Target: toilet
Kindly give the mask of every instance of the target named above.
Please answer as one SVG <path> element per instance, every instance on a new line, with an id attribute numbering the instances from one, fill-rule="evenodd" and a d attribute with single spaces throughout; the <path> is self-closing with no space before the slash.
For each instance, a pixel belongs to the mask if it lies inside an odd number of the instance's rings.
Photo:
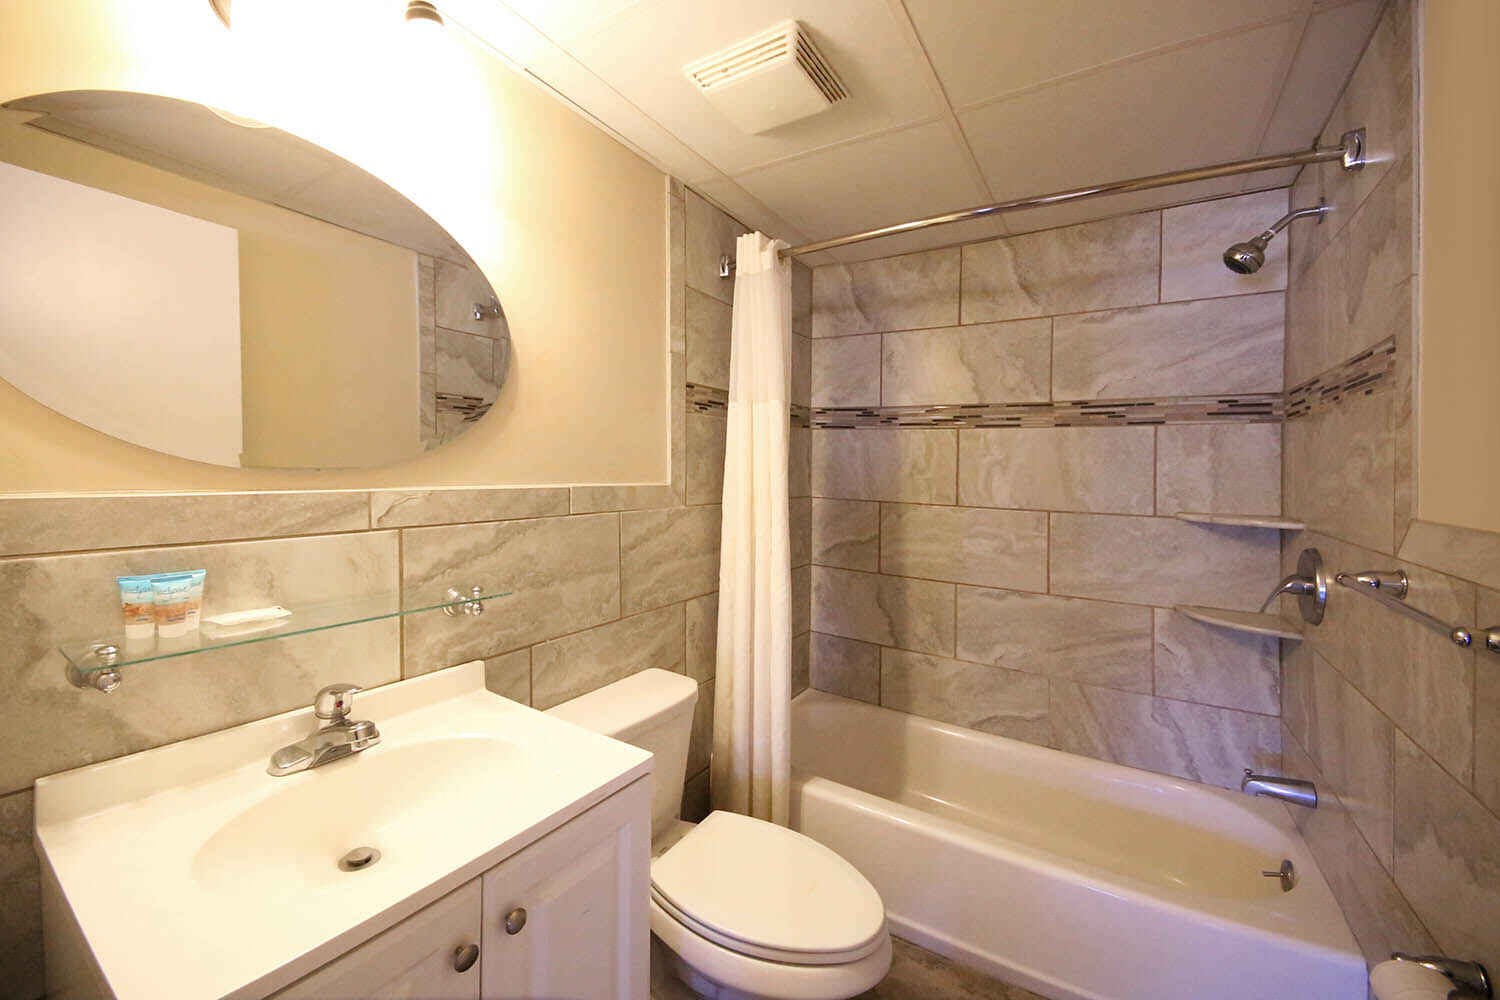
<path id="1" fill-rule="evenodd" d="M 697 685 L 690 677 L 659 669 L 649 669 L 552 708 L 550 714 L 654 753 L 650 926 L 676 977 L 698 996 L 718 1000 L 843 1000 L 873 988 L 889 970 L 892 951 L 883 905 L 876 890 L 852 865 L 823 845 L 793 830 L 737 814 L 717 810 L 697 825 L 679 820 Z"/>

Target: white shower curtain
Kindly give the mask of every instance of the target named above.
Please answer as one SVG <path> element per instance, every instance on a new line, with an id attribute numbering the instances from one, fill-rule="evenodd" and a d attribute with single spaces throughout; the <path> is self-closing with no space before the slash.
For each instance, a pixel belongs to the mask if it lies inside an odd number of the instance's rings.
<path id="1" fill-rule="evenodd" d="M 721 555 L 711 789 L 714 806 L 785 825 L 789 821 L 791 608 L 788 466 L 791 299 L 791 264 L 778 258 L 784 244 L 756 233 L 739 237 L 732 321 L 731 361 L 722 510 Z"/>

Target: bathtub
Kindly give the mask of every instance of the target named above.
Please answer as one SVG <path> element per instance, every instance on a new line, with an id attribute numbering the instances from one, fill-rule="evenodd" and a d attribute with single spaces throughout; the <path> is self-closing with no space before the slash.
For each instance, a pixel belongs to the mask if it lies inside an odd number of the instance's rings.
<path id="1" fill-rule="evenodd" d="M 808 690 L 793 701 L 792 825 L 838 852 L 869 878 L 885 901 L 892 932 L 940 954 L 1057 1000 L 1361 1000 L 1367 996 L 1366 967 L 1333 896 L 1282 804 L 1052 750 Z M 1289 893 L 1260 872 L 1278 868 L 1284 858 L 1295 863 L 1296 885 Z"/>

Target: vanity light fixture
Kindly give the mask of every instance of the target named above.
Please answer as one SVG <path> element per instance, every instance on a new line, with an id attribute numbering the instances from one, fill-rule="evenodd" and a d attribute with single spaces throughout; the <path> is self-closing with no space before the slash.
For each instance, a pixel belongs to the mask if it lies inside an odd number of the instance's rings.
<path id="1" fill-rule="evenodd" d="M 426 24 L 440 27 L 444 26 L 444 19 L 435 5 L 427 0 L 409 0 L 405 9 L 404 19 L 409 24 Z"/>

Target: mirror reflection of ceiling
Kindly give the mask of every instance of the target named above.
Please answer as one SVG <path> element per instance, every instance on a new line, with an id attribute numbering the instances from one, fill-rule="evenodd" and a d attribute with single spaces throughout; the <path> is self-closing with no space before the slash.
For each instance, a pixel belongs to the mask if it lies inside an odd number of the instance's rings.
<path id="1" fill-rule="evenodd" d="M 431 256 L 468 264 L 468 255 L 447 233 L 416 206 L 371 175 L 347 161 L 300 138 L 270 126 L 248 127 L 203 106 L 147 94 L 88 91 L 44 95 L 10 102 L 5 107 L 38 115 L 28 124 L 210 185 L 270 203 Z"/>

